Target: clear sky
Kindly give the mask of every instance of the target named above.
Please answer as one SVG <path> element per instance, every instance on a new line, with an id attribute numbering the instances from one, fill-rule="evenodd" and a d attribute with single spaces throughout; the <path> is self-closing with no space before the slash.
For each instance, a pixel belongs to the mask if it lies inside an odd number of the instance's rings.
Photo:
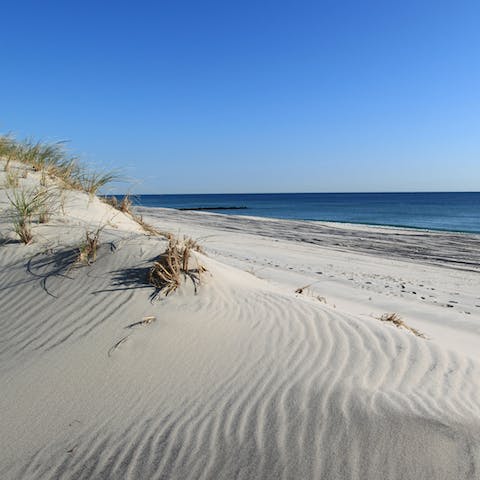
<path id="1" fill-rule="evenodd" d="M 71 139 L 71 148 L 97 167 L 118 168 L 133 182 L 116 187 L 118 192 L 129 189 L 134 193 L 172 193 L 480 190 L 480 1 L 365 0 L 345 1 L 168 1 L 16 1 L 4 2 L 1 11 L 0 130 L 52 140 Z"/>

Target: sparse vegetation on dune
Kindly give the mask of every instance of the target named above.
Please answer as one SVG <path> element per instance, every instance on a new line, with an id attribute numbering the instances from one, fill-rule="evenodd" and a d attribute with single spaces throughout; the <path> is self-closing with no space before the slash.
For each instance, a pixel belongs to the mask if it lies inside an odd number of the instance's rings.
<path id="1" fill-rule="evenodd" d="M 99 172 L 90 172 L 88 173 L 84 173 L 78 176 L 77 179 L 81 190 L 85 191 L 91 195 L 96 195 L 101 187 L 102 187 L 118 178 L 118 175 L 113 172 L 97 173 Z"/>
<path id="2" fill-rule="evenodd" d="M 379 321 L 392 323 L 394 325 L 398 328 L 402 328 L 407 330 L 411 332 L 415 335 L 422 338 L 426 338 L 425 335 L 416 329 L 406 324 L 397 313 L 386 313 L 379 317 Z"/>
<path id="3" fill-rule="evenodd" d="M 18 172 L 10 169 L 9 168 L 6 172 L 5 181 L 5 186 L 8 188 L 17 188 L 19 185 L 19 179 Z"/>
<path id="4" fill-rule="evenodd" d="M 78 264 L 89 265 L 95 262 L 97 257 L 97 252 L 99 245 L 99 237 L 103 227 L 101 227 L 94 231 L 86 231 L 85 239 L 82 243 L 79 248 L 77 257 L 76 262 Z"/>
<path id="5" fill-rule="evenodd" d="M 34 237 L 32 230 L 34 224 L 48 223 L 54 210 L 65 214 L 65 203 L 70 196 L 69 191 L 77 190 L 94 197 L 102 187 L 119 177 L 113 173 L 90 172 L 79 163 L 78 159 L 67 152 L 65 142 L 47 143 L 30 140 L 18 141 L 11 135 L 0 135 L 0 159 L 4 166 L 4 192 L 10 205 L 9 211 L 14 230 L 21 242 L 28 245 Z M 192 282 L 196 293 L 202 275 L 206 270 L 198 261 L 194 252 L 203 252 L 199 243 L 188 237 L 178 238 L 169 233 L 159 230 L 145 221 L 142 216 L 135 213 L 132 208 L 133 204 L 132 197 L 128 194 L 119 199 L 115 196 L 99 197 L 107 204 L 131 218 L 149 235 L 165 237 L 168 241 L 167 249 L 154 261 L 148 272 L 147 280 L 155 289 L 154 298 L 161 294 L 168 295 L 176 290 L 184 281 Z M 107 218 L 102 227 L 92 228 L 88 221 L 83 239 L 74 248 L 69 263 L 71 268 L 78 266 L 93 264 L 97 259 L 102 229 L 111 224 Z M 27 182 L 20 182 L 20 178 L 26 178 L 30 172 L 32 176 Z M 148 324 L 153 318 L 147 317 L 141 324 Z M 109 212 L 110 217 L 115 217 L 115 213 Z M 137 322 L 132 327 L 141 323 Z M 68 224 L 68 220 L 62 220 Z"/>
<path id="6" fill-rule="evenodd" d="M 100 188 L 119 177 L 115 172 L 92 172 L 80 163 L 79 159 L 68 152 L 64 141 L 49 143 L 28 139 L 21 141 L 15 139 L 11 134 L 6 135 L 0 135 L 0 158 L 5 160 L 5 171 L 9 170 L 12 161 L 27 165 L 33 170 L 42 173 L 42 185 L 46 185 L 48 177 L 55 178 L 65 188 L 84 191 L 90 194 L 96 194 Z"/>
<path id="7" fill-rule="evenodd" d="M 125 194 L 122 199 L 120 203 L 115 195 L 107 196 L 102 197 L 103 201 L 114 208 L 125 213 L 132 215 L 131 208 L 133 203 L 130 194 Z"/>
<path id="8" fill-rule="evenodd" d="M 16 150 L 16 144 L 14 138 L 10 133 L 6 135 L 0 135 L 0 158 L 5 159 L 4 171 L 8 172 L 11 160 L 14 158 Z"/>
<path id="9" fill-rule="evenodd" d="M 109 183 L 119 179 L 119 175 L 114 172 L 99 172 L 91 171 L 81 164 L 78 157 L 72 155 L 68 152 L 64 141 L 50 143 L 27 139 L 22 141 L 18 140 L 11 134 L 0 135 L 0 159 L 4 160 L 4 169 L 6 173 L 5 186 L 9 188 L 15 188 L 19 186 L 18 164 L 15 171 L 11 169 L 12 161 L 24 166 L 22 173 L 22 178 L 26 178 L 29 170 L 41 173 L 40 184 L 43 188 L 55 183 L 61 190 L 76 190 L 85 192 L 92 196 L 97 195 L 100 189 Z M 168 237 L 168 235 L 149 225 L 131 211 L 132 202 L 129 195 L 125 195 L 120 203 L 115 197 L 110 197 L 105 201 L 115 208 L 131 216 L 148 234 Z M 48 211 L 42 211 L 40 220 L 41 224 L 49 220 Z M 64 211 L 64 196 L 62 196 L 62 211 Z M 25 192 L 25 200 L 30 194 Z M 15 229 L 19 229 L 18 224 Z"/>
<path id="10" fill-rule="evenodd" d="M 129 194 L 125 194 L 121 202 L 119 203 L 119 207 L 117 208 L 121 209 L 119 210 L 125 213 L 131 213 L 132 200 Z"/>
<path id="11" fill-rule="evenodd" d="M 70 190 L 82 191 L 92 196 L 97 195 L 100 189 L 109 183 L 119 178 L 115 172 L 100 172 L 90 171 L 82 165 L 77 157 L 69 153 L 63 141 L 51 143 L 28 139 L 20 141 L 10 134 L 0 135 L 0 160 L 4 160 L 5 180 L 5 187 L 11 191 L 7 196 L 11 206 L 13 227 L 20 240 L 27 245 L 33 240 L 32 225 L 34 219 L 40 223 L 47 223 L 51 217 L 53 190 L 60 210 L 65 214 L 65 193 Z M 198 244 L 190 239 L 177 240 L 169 233 L 161 231 L 143 220 L 142 216 L 135 214 L 132 210 L 132 198 L 128 193 L 119 201 L 115 196 L 103 197 L 104 201 L 116 209 L 129 216 L 149 235 L 162 236 L 169 240 L 169 246 L 165 253 L 161 255 L 149 274 L 149 282 L 159 290 L 167 294 L 179 287 L 182 276 L 188 277 L 197 285 L 203 267 L 190 268 L 191 250 L 201 250 Z M 99 236 L 102 228 L 92 231 L 87 231 L 84 240 L 78 248 L 78 254 L 75 263 L 85 265 L 95 262 L 99 245 Z M 40 174 L 39 187 L 30 189 L 20 187 L 19 178 L 27 178 L 28 172 L 36 172 Z"/>
<path id="12" fill-rule="evenodd" d="M 196 290 L 199 283 L 201 274 L 206 271 L 204 267 L 197 263 L 193 269 L 191 265 L 192 257 L 192 251 L 201 251 L 201 247 L 193 239 L 187 238 L 180 239 L 172 237 L 169 240 L 167 248 L 158 258 L 148 272 L 148 282 L 157 289 L 157 295 L 163 292 L 166 296 L 175 291 L 181 284 L 182 279 L 190 278 L 193 283 Z"/>
<path id="13" fill-rule="evenodd" d="M 132 213 L 132 217 L 142 228 L 145 232 L 151 235 L 158 236 L 162 236 L 168 239 L 170 239 L 173 237 L 171 233 L 162 231 L 151 225 L 143 220 L 143 217 L 139 215 L 136 215 Z"/>
<path id="14" fill-rule="evenodd" d="M 141 226 L 144 231 L 150 235 L 157 236 L 161 236 L 169 239 L 173 237 L 169 232 L 165 232 L 160 230 L 146 222 L 141 215 L 136 215 L 132 209 L 133 203 L 132 198 L 130 194 L 125 194 L 120 202 L 115 195 L 101 197 L 105 203 L 122 212 L 128 215 L 136 222 Z"/>
<path id="15" fill-rule="evenodd" d="M 116 197 L 114 196 L 103 196 L 105 197 L 101 197 L 102 201 L 103 201 L 114 208 L 119 210 L 119 203 Z"/>
<path id="16" fill-rule="evenodd" d="M 31 225 L 34 216 L 42 213 L 48 212 L 49 208 L 49 203 L 51 199 L 51 192 L 45 189 L 32 189 L 30 190 L 14 190 L 7 194 L 12 210 L 12 218 L 14 229 L 22 242 L 26 244 L 30 243 L 33 237 Z"/>

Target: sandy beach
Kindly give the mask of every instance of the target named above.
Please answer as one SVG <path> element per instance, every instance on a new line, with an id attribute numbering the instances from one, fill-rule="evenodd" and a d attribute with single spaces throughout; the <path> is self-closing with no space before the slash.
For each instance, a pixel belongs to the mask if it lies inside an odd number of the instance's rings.
<path id="1" fill-rule="evenodd" d="M 33 226 L 34 242 L 24 246 L 15 238 L 9 218 L 8 189 L 0 189 L 0 386 L 0 478 L 5 479 L 349 479 L 475 479 L 480 477 L 480 235 L 230 216 L 155 208 L 136 208 L 145 221 L 163 231 L 194 238 L 204 249 L 193 260 L 206 268 L 197 289 L 188 279 L 172 294 L 152 300 L 155 290 L 146 280 L 148 269 L 168 244 L 164 237 L 147 234 L 132 217 L 81 191 L 59 192 L 50 222 Z M 83 267 L 74 263 L 85 231 L 101 228 L 97 260 Z M 386 313 L 398 313 L 405 325 L 422 334 L 379 320 Z M 26 187 L 39 185 L 40 173 L 31 172 L 20 182 Z"/>

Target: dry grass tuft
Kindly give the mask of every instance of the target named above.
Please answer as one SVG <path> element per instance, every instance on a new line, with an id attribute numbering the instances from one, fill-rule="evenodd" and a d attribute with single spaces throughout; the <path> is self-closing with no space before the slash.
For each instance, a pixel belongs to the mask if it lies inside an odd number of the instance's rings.
<path id="1" fill-rule="evenodd" d="M 185 249 L 186 248 L 190 249 L 188 250 L 193 250 L 200 253 L 205 254 L 205 253 L 201 245 L 195 240 L 191 238 L 184 238 Z"/>
<path id="2" fill-rule="evenodd" d="M 50 219 L 50 212 L 48 208 L 42 208 L 40 212 L 39 213 L 39 223 L 42 224 L 48 223 L 48 222 Z"/>
<path id="3" fill-rule="evenodd" d="M 380 321 L 392 323 L 394 325 L 398 328 L 402 328 L 407 330 L 411 332 L 415 335 L 422 338 L 426 338 L 426 336 L 422 333 L 416 329 L 407 325 L 401 318 L 397 313 L 384 313 L 379 319 Z"/>
<path id="4" fill-rule="evenodd" d="M 306 295 L 319 301 L 319 302 L 327 304 L 327 301 L 325 297 L 313 294 L 310 290 L 310 287 L 316 283 L 319 283 L 317 282 L 313 282 L 313 283 L 300 287 L 295 290 L 295 294 L 300 295 Z M 335 309 L 335 305 L 333 305 L 334 307 Z"/>
<path id="5" fill-rule="evenodd" d="M 8 173 L 9 169 L 11 160 L 15 158 L 16 152 L 17 147 L 14 138 L 10 133 L 6 135 L 0 135 L 0 158 L 5 159 L 4 171 Z"/>
<path id="6" fill-rule="evenodd" d="M 160 230 L 155 227 L 144 221 L 142 216 L 131 213 L 131 215 L 134 221 L 135 221 L 142 227 L 145 232 L 151 235 L 156 236 L 160 236 L 164 237 L 169 240 L 174 237 L 171 233 L 165 232 Z"/>
<path id="7" fill-rule="evenodd" d="M 141 226 L 144 231 L 150 235 L 155 236 L 161 236 L 169 239 L 173 236 L 170 233 L 162 231 L 144 221 L 142 216 L 134 213 L 131 208 L 133 204 L 130 194 L 125 194 L 120 203 L 115 195 L 100 197 L 104 202 L 116 209 L 128 215 L 136 222 Z"/>
<path id="8" fill-rule="evenodd" d="M 163 292 L 166 296 L 173 292 L 180 286 L 182 279 L 190 278 L 194 284 L 195 292 L 200 281 L 201 274 L 207 270 L 197 262 L 196 268 L 191 268 L 192 250 L 200 251 L 200 247 L 194 240 L 187 238 L 180 240 L 171 236 L 165 252 L 159 256 L 150 269 L 148 275 L 148 282 L 158 290 L 155 297 Z"/>
<path id="9" fill-rule="evenodd" d="M 96 261 L 97 256 L 97 252 L 99 245 L 99 239 L 100 233 L 103 229 L 103 227 L 99 227 L 96 231 L 87 231 L 86 233 L 84 242 L 80 245 L 76 261 L 77 264 L 90 265 Z"/>
<path id="10" fill-rule="evenodd" d="M 124 213 L 127 213 L 131 215 L 131 210 L 132 202 L 129 194 L 125 194 L 121 202 L 120 202 L 118 206 L 118 209 Z"/>
<path id="11" fill-rule="evenodd" d="M 101 198 L 104 202 L 116 209 L 124 213 L 130 214 L 132 217 L 133 215 L 131 211 L 132 201 L 130 195 L 126 194 L 119 203 L 117 197 L 113 195 L 111 196 L 105 196 Z"/>
<path id="12" fill-rule="evenodd" d="M 17 171 L 12 170 L 8 169 L 6 172 L 5 181 L 5 186 L 8 188 L 17 188 L 19 185 L 19 176 Z"/>
<path id="13" fill-rule="evenodd" d="M 119 208 L 119 204 L 117 198 L 114 196 L 103 196 L 105 197 L 100 197 L 101 199 L 102 200 L 107 204 L 118 210 Z"/>

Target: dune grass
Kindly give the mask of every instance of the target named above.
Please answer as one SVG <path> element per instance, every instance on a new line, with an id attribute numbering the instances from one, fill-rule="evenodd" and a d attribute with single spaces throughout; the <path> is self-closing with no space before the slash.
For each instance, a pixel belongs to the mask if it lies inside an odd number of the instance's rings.
<path id="1" fill-rule="evenodd" d="M 6 172 L 5 179 L 5 186 L 8 188 L 17 188 L 19 185 L 19 177 L 18 172 L 10 169 L 9 168 Z"/>
<path id="2" fill-rule="evenodd" d="M 46 171 L 53 170 L 65 159 L 65 142 L 58 142 L 49 144 L 31 139 L 28 139 L 17 143 L 17 150 L 16 159 L 32 166 L 35 171 L 48 170 Z"/>
<path id="3" fill-rule="evenodd" d="M 405 323 L 397 313 L 386 313 L 379 317 L 379 321 L 392 323 L 394 325 L 398 328 L 402 328 L 407 330 L 411 332 L 415 335 L 422 338 L 426 338 L 426 336 L 415 328 L 411 327 Z"/>
<path id="4" fill-rule="evenodd" d="M 32 221 L 33 217 L 43 211 L 48 211 L 51 194 L 47 189 L 31 189 L 29 190 L 14 190 L 7 194 L 10 204 L 13 210 L 13 223 L 14 229 L 22 242 L 26 244 L 30 243 L 33 239 L 32 228 Z"/>
<path id="5" fill-rule="evenodd" d="M 10 133 L 5 135 L 0 135 L 0 158 L 3 158 L 5 160 L 4 171 L 8 172 L 11 161 L 15 156 L 17 149 L 16 143 L 13 136 Z"/>
<path id="6" fill-rule="evenodd" d="M 127 213 L 131 214 L 131 210 L 132 202 L 130 195 L 130 194 L 127 193 L 119 204 L 119 210 L 125 213 Z"/>
<path id="7" fill-rule="evenodd" d="M 63 190 L 76 190 L 85 192 L 92 196 L 97 195 L 100 189 L 112 182 L 120 179 L 119 173 L 112 171 L 99 172 L 91 171 L 79 162 L 78 157 L 71 155 L 67 150 L 65 141 L 49 143 L 30 139 L 18 140 L 11 134 L 0 134 L 0 159 L 5 160 L 4 169 L 7 174 L 6 183 L 7 188 L 14 188 L 18 186 L 18 172 L 14 173 L 10 168 L 12 161 L 23 165 L 24 179 L 30 170 L 41 173 L 40 184 L 43 188 L 55 184 Z M 117 209 L 131 216 L 133 220 L 137 222 L 147 234 L 169 238 L 171 235 L 161 231 L 145 222 L 142 217 L 133 213 L 131 197 L 127 193 L 119 203 L 114 196 L 104 200 Z M 31 237 L 31 218 L 17 213 L 15 227 L 24 239 Z M 21 208 L 22 200 L 34 202 L 35 199 L 28 194 L 22 199 L 15 194 L 11 200 Z M 41 210 L 39 219 L 41 223 L 48 221 L 49 215 L 47 210 Z M 64 212 L 64 204 L 65 198 L 62 194 L 61 199 L 62 212 Z"/>
<path id="8" fill-rule="evenodd" d="M 141 215 L 137 215 L 132 209 L 133 204 L 132 197 L 128 192 L 127 194 L 123 196 L 122 200 L 119 202 L 116 196 L 106 196 L 100 197 L 104 202 L 116 209 L 128 215 L 137 223 L 141 226 L 144 231 L 150 235 L 155 236 L 161 236 L 169 239 L 173 236 L 170 233 L 160 230 L 146 222 Z"/>
<path id="9" fill-rule="evenodd" d="M 84 240 L 79 247 L 77 256 L 75 264 L 90 265 L 96 261 L 98 248 L 100 244 L 99 241 L 100 234 L 104 227 L 100 227 L 94 231 L 86 231 Z"/>
<path id="10" fill-rule="evenodd" d="M 65 141 L 49 143 L 31 139 L 17 140 L 10 134 L 0 136 L 0 158 L 5 159 L 5 171 L 8 171 L 11 162 L 15 161 L 27 165 L 35 171 L 42 173 L 42 184 L 46 185 L 48 176 L 59 181 L 64 188 L 84 191 L 92 195 L 97 193 L 105 185 L 119 178 L 118 174 L 114 172 L 97 172 L 91 171 L 81 164 L 78 157 L 70 154 L 67 150 Z"/>
<path id="11" fill-rule="evenodd" d="M 118 210 L 120 210 L 119 205 L 118 199 L 114 196 L 103 196 L 105 197 L 101 197 L 101 200 L 105 202 L 105 203 Z"/>
<path id="12" fill-rule="evenodd" d="M 104 196 L 102 199 L 104 202 L 116 209 L 124 213 L 131 214 L 129 215 L 133 216 L 131 209 L 133 203 L 131 197 L 129 193 L 128 193 L 123 196 L 123 199 L 119 202 L 116 196 L 112 195 L 113 196 Z"/>
<path id="13" fill-rule="evenodd" d="M 38 220 L 40 224 L 44 224 L 49 222 L 51 216 L 51 212 L 49 206 L 45 205 L 46 206 L 41 207 L 38 215 Z"/>
<path id="14" fill-rule="evenodd" d="M 181 285 L 182 279 L 190 278 L 196 290 L 199 283 L 201 274 L 207 270 L 198 263 L 193 269 L 191 265 L 192 255 L 192 251 L 201 251 L 201 247 L 193 239 L 187 238 L 179 239 L 172 236 L 169 240 L 168 245 L 164 253 L 159 256 L 150 269 L 148 273 L 148 282 L 157 289 L 157 293 L 155 297 L 162 292 L 166 296 L 175 291 Z"/>
<path id="15" fill-rule="evenodd" d="M 141 226 L 144 231 L 150 235 L 157 236 L 161 236 L 167 238 L 165 239 L 170 239 L 173 237 L 171 233 L 163 231 L 160 230 L 145 221 L 141 215 L 136 215 L 132 213 L 131 214 L 131 215 L 134 221 L 135 221 Z"/>
<path id="16" fill-rule="evenodd" d="M 113 172 L 87 172 L 83 173 L 76 177 L 80 189 L 92 195 L 96 195 L 100 188 L 113 181 L 118 179 L 118 175 Z"/>

